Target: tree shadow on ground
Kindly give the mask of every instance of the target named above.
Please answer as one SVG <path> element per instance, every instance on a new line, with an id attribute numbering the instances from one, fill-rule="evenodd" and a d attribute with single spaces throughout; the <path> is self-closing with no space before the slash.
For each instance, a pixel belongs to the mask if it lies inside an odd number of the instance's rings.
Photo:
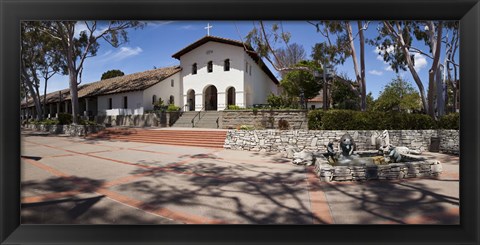
<path id="1" fill-rule="evenodd" d="M 104 181 L 82 177 L 72 176 L 67 177 L 54 177 L 47 179 L 44 181 L 27 181 L 21 183 L 21 188 L 22 192 L 27 191 L 38 191 L 50 193 L 53 192 L 80 191 L 81 192 L 93 192 L 103 185 Z"/>
<path id="2" fill-rule="evenodd" d="M 460 207 L 459 198 L 438 193 L 438 189 L 435 189 L 422 183 L 411 181 L 369 181 L 371 182 L 352 184 L 322 184 L 322 187 L 326 194 L 334 213 L 341 211 L 331 204 L 342 203 L 343 208 L 347 208 L 350 212 L 357 213 L 359 218 L 357 223 L 362 224 L 384 223 L 401 224 L 459 224 L 459 214 L 452 213 L 450 209 Z M 344 206 L 347 202 L 348 207 Z"/>
<path id="3" fill-rule="evenodd" d="M 144 208 L 156 208 L 171 206 L 207 213 L 209 218 L 223 220 L 229 223 L 274 224 L 296 224 L 327 223 L 312 214 L 306 185 L 304 168 L 294 168 L 280 172 L 270 171 L 263 167 L 245 163 L 223 165 L 205 160 L 188 165 L 178 165 L 167 169 L 163 168 L 136 170 L 130 174 L 145 174 L 147 178 L 115 187 L 120 193 L 135 193 L 142 198 Z"/>
<path id="4" fill-rule="evenodd" d="M 128 207 L 113 201 L 95 192 L 97 190 L 102 187 L 104 180 L 100 180 L 77 177 L 56 177 L 48 179 L 44 181 L 30 181 L 22 183 L 22 191 L 36 192 L 40 192 L 40 197 L 45 197 L 34 201 L 21 204 L 21 223 L 24 224 L 166 224 L 177 223 L 171 220 L 147 214 L 143 211 Z"/>

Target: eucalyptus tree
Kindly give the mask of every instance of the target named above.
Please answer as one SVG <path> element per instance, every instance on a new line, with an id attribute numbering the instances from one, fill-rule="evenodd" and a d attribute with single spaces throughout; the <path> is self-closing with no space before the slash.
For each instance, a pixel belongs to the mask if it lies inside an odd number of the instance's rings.
<path id="1" fill-rule="evenodd" d="M 452 88 L 452 96 L 451 100 L 448 96 L 449 92 L 445 93 L 445 101 L 452 101 L 452 111 L 450 112 L 455 112 L 457 105 L 457 99 L 459 87 L 458 70 L 459 68 L 457 52 L 459 47 L 459 21 L 450 21 L 445 23 L 446 34 L 442 42 L 445 44 L 445 49 L 444 68 L 446 72 L 446 79 L 443 79 L 447 82 L 446 86 L 448 92 L 448 88 Z M 453 76 L 451 75 L 453 70 Z"/>
<path id="2" fill-rule="evenodd" d="M 118 47 L 128 41 L 127 30 L 131 28 L 141 28 L 146 24 L 138 21 L 109 21 L 105 22 L 93 21 L 46 21 L 40 23 L 40 28 L 41 32 L 60 42 L 61 45 L 59 50 L 64 58 L 68 72 L 70 93 L 72 104 L 72 109 L 73 123 L 77 123 L 79 114 L 78 91 L 78 86 L 81 82 L 81 77 L 85 60 L 89 57 L 95 56 L 100 46 L 99 40 L 103 40 L 114 47 Z M 77 36 L 76 33 L 80 27 L 80 24 L 85 27 Z"/>
<path id="3" fill-rule="evenodd" d="M 65 72 L 65 70 L 58 52 L 59 47 L 57 42 L 49 36 L 39 31 L 40 26 L 38 22 L 28 21 L 23 21 L 21 24 L 21 64 L 20 68 L 21 74 L 21 83 L 24 90 L 25 98 L 28 94 L 33 101 L 38 119 L 42 119 L 45 111 L 45 103 L 47 84 L 48 80 L 55 74 L 62 71 Z M 44 92 L 44 106 L 42 109 L 41 102 L 40 85 L 41 79 L 39 78 L 43 78 L 45 83 Z"/>
<path id="4" fill-rule="evenodd" d="M 440 57 L 442 45 L 443 21 L 383 21 L 378 27 L 378 36 L 368 41 L 379 48 L 379 55 L 382 55 L 384 61 L 388 63 L 394 71 L 405 70 L 409 70 L 419 90 L 423 109 L 430 116 L 435 117 L 435 86 L 441 86 L 440 66 L 441 67 Z M 432 59 L 432 64 L 428 73 L 428 95 L 425 97 L 425 89 L 417 70 L 415 68 L 415 55 L 420 55 Z M 423 41 L 429 51 L 425 51 L 412 43 L 414 38 L 419 41 Z"/>
<path id="5" fill-rule="evenodd" d="M 324 37 L 325 42 L 316 44 L 313 51 L 313 55 L 314 59 L 324 64 L 329 63 L 335 65 L 342 64 L 350 57 L 353 63 L 353 67 L 355 74 L 355 84 L 344 84 L 349 86 L 351 90 L 359 96 L 360 100 L 360 107 L 362 111 L 366 111 L 366 102 L 367 96 L 366 92 L 365 63 L 365 35 L 364 33 L 368 28 L 370 21 L 365 21 L 356 20 L 357 29 L 357 33 L 354 34 L 352 26 L 356 22 L 350 21 L 308 21 L 308 23 L 312 24 L 320 34 Z M 359 46 L 359 56 L 355 47 L 355 41 L 358 40 Z"/>

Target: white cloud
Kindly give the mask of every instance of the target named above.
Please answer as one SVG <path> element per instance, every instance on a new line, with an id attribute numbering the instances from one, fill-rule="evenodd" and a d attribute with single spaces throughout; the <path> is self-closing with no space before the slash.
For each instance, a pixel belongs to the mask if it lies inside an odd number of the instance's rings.
<path id="1" fill-rule="evenodd" d="M 174 21 L 150 21 L 146 22 L 148 24 L 146 25 L 154 28 L 157 28 L 162 26 L 170 24 L 176 22 Z"/>
<path id="2" fill-rule="evenodd" d="M 374 70 L 370 70 L 369 73 L 370 74 L 374 75 L 379 76 L 383 75 L 383 72 L 382 71 Z"/>
<path id="3" fill-rule="evenodd" d="M 428 63 L 425 57 L 422 55 L 418 53 L 415 53 L 414 58 L 414 67 L 417 72 L 419 72 L 422 68 L 426 67 Z"/>
<path id="4" fill-rule="evenodd" d="M 133 48 L 131 47 L 121 47 L 117 49 L 113 52 L 109 50 L 104 54 L 100 57 L 100 62 L 106 62 L 113 61 L 113 62 L 122 60 L 127 58 L 130 57 L 138 55 L 144 51 L 139 47 L 138 46 Z"/>
<path id="5" fill-rule="evenodd" d="M 384 68 L 385 71 L 393 71 L 393 70 L 390 65 L 386 66 Z"/>
<path id="6" fill-rule="evenodd" d="M 187 30 L 192 30 L 196 29 L 195 26 L 191 25 L 186 25 L 179 27 L 180 29 Z"/>

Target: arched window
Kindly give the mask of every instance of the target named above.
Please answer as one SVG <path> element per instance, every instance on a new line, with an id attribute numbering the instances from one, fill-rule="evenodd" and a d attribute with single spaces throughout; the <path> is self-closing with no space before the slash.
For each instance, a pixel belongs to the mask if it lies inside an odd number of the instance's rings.
<path id="1" fill-rule="evenodd" d="M 230 69 L 230 60 L 228 59 L 227 58 L 224 62 L 224 71 L 229 71 Z"/>
<path id="2" fill-rule="evenodd" d="M 197 63 L 194 63 L 192 66 L 192 74 L 197 74 Z"/>
<path id="3" fill-rule="evenodd" d="M 209 73 L 213 72 L 213 62 L 211 61 L 209 61 L 207 65 L 207 72 Z"/>
<path id="4" fill-rule="evenodd" d="M 172 94 L 169 99 L 169 104 L 174 104 L 174 97 Z"/>
<path id="5" fill-rule="evenodd" d="M 155 104 L 157 100 L 157 99 L 156 95 L 153 95 L 152 98 L 152 104 Z"/>

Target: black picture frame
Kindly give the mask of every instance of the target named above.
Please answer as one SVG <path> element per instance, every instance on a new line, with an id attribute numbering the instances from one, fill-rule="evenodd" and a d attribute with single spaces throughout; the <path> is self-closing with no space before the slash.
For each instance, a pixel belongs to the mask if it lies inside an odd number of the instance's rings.
<path id="1" fill-rule="evenodd" d="M 230 0 L 181 0 L 177 1 L 131 0 L 101 1 L 85 0 L 0 0 L 1 21 L 0 36 L 0 124 L 0 244 L 197 244 L 385 244 L 479 244 L 479 179 L 480 149 L 479 145 L 480 45 L 480 4 L 478 0 L 424 0 L 420 1 L 402 0 L 326 0 L 318 1 L 308 0 L 286 1 L 272 0 L 248 1 Z M 146 225 L 20 225 L 20 151 L 19 46 L 20 32 L 19 24 L 21 20 L 50 20 L 54 19 L 90 19 L 191 20 L 232 19 L 237 20 L 260 19 L 266 20 L 343 19 L 460 19 L 461 36 L 460 61 L 461 65 L 460 74 L 462 81 L 461 95 L 460 166 L 461 185 L 460 196 L 460 225 L 345 225 L 313 226 L 272 225 L 268 226 L 252 225 L 164 225 L 160 226 Z"/>

